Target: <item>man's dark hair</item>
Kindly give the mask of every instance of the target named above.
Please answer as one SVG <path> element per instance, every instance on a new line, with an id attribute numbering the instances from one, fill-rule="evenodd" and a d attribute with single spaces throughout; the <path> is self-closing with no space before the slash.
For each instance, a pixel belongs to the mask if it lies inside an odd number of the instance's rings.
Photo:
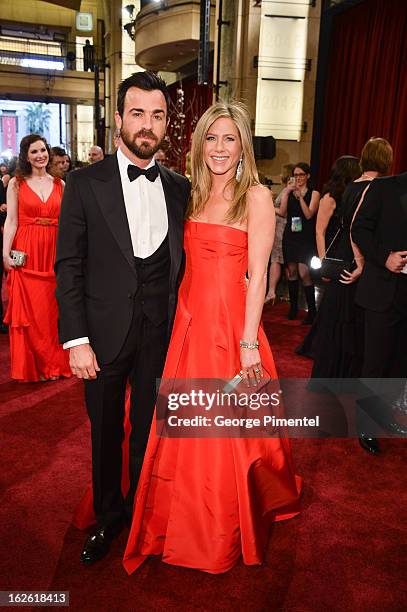
<path id="1" fill-rule="evenodd" d="M 121 117 L 123 118 L 125 97 L 128 90 L 132 87 L 136 87 L 145 91 L 149 91 L 158 90 L 162 92 L 166 100 L 167 114 L 168 114 L 170 107 L 170 97 L 168 88 L 163 79 L 153 72 L 147 71 L 134 73 L 121 82 L 118 88 L 117 103 L 117 109 Z"/>
<path id="2" fill-rule="evenodd" d="M 66 151 L 61 147 L 57 146 L 55 146 L 50 149 L 50 156 L 51 158 L 55 156 L 60 156 L 62 157 L 66 155 Z"/>

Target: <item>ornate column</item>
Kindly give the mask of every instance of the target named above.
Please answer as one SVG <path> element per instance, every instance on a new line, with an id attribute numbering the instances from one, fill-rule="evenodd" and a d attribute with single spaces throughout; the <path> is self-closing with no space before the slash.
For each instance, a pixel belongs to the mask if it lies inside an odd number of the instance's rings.
<path id="1" fill-rule="evenodd" d="M 105 42 L 106 48 L 106 62 L 109 66 L 106 70 L 105 74 L 106 82 L 106 125 L 110 128 L 107 133 L 106 151 L 111 151 L 114 149 L 113 144 L 113 137 L 115 126 L 114 114 L 116 109 L 116 98 L 118 86 L 122 79 L 122 0 L 103 0 L 103 4 L 106 30 Z"/>

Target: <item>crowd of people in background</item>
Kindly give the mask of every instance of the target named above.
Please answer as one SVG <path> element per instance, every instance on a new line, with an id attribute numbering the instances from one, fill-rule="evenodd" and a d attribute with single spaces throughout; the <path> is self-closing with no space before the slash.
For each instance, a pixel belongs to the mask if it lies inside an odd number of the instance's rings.
<path id="1" fill-rule="evenodd" d="M 270 264 L 269 289 L 265 302 L 275 301 L 277 279 L 280 274 L 275 258 L 282 248 L 281 262 L 285 264 L 290 306 L 287 319 L 294 320 L 298 313 L 299 276 L 303 284 L 308 313 L 303 323 L 313 325 L 296 353 L 314 359 L 309 389 L 338 394 L 348 391 L 361 394 L 361 377 L 377 379 L 378 393 L 368 390 L 366 398 L 358 403 L 357 429 L 361 446 L 371 454 L 377 454 L 380 449 L 375 435 L 379 427 L 400 435 L 407 435 L 407 428 L 397 420 L 393 407 L 406 414 L 406 388 L 401 382 L 407 371 L 405 344 L 407 340 L 406 282 L 407 265 L 406 234 L 401 235 L 406 221 L 398 208 L 406 194 L 405 175 L 394 177 L 395 185 L 374 180 L 389 175 L 393 159 L 391 143 L 382 138 L 370 138 L 363 148 L 360 158 L 345 155 L 336 160 L 321 195 L 310 186 L 310 168 L 303 162 L 283 168 L 282 182 L 285 186 L 276 200 L 276 215 L 286 217 L 283 232 L 277 230 Z M 383 395 L 383 381 L 379 378 L 400 377 L 390 393 Z M 387 199 L 392 196 L 398 222 L 396 235 L 391 213 L 386 212 Z M 314 279 L 319 284 L 322 295 L 318 311 L 315 305 Z M 381 186 L 381 200 L 372 196 Z M 315 258 L 320 267 L 313 270 L 311 266 Z"/>
<path id="2" fill-rule="evenodd" d="M 276 217 L 275 237 L 268 270 L 268 288 L 264 303 L 274 305 L 277 298 L 277 287 L 282 278 L 287 286 L 289 299 L 288 320 L 295 320 L 298 316 L 301 285 L 307 307 L 306 316 L 301 323 L 312 326 L 302 345 L 296 348 L 296 353 L 314 359 L 311 379 L 352 379 L 363 375 L 368 342 L 364 336 L 365 324 L 365 310 L 357 299 L 358 283 L 364 269 L 364 254 L 352 238 L 352 225 L 373 180 L 390 172 L 392 161 L 392 147 L 384 138 L 371 138 L 364 147 L 360 158 L 349 155 L 341 156 L 332 166 L 331 174 L 320 193 L 313 183 L 310 166 L 303 161 L 284 165 L 281 176 L 281 188 L 274 198 Z M 10 333 L 11 364 L 12 378 L 22 381 L 50 380 L 70 375 L 67 359 L 57 340 L 57 313 L 54 295 L 54 276 L 55 240 L 62 193 L 67 174 L 84 164 L 73 166 L 70 156 L 62 146 L 50 147 L 41 135 L 27 135 L 21 142 L 19 158 L 0 164 L 0 239 L 6 253 L 0 264 L 0 295 L 4 272 L 8 275 L 9 302 L 6 314 L 0 299 L 0 333 Z M 326 278 L 312 270 L 311 261 L 316 255 L 321 261 L 334 259 L 350 263 L 338 278 Z M 360 426 L 361 445 L 372 453 L 378 452 L 377 440 Z M 106 158 L 103 149 L 96 144 L 88 149 L 88 164 L 95 164 Z M 154 155 L 156 163 L 169 165 L 168 147 L 166 142 Z M 26 266 L 20 268 L 9 254 L 12 250 L 27 254 Z M 314 282 L 321 288 L 322 297 L 317 313 Z M 119 148 L 120 132 L 115 130 L 113 147 Z M 397 273 L 406 269 L 401 267 L 391 272 Z"/>
<path id="3" fill-rule="evenodd" d="M 351 391 L 359 445 L 370 454 L 379 454 L 378 427 L 403 437 L 407 431 L 398 414 L 407 412 L 407 354 L 407 174 L 390 177 L 393 149 L 385 138 L 369 138 L 358 158 L 347 154 L 336 160 L 320 193 L 308 163 L 301 161 L 283 166 L 280 192 L 275 199 L 260 181 L 254 155 L 248 108 L 242 103 L 216 103 L 206 110 L 196 125 L 186 177 L 174 172 L 165 138 L 169 93 L 163 79 L 148 71 L 128 77 L 119 85 L 114 142 L 118 154 L 106 154 L 98 144 L 89 148 L 87 169 L 75 172 L 64 148 L 50 147 L 43 136 L 31 133 L 22 139 L 16 167 L 1 167 L 0 213 L 2 221 L 3 265 L 7 275 L 8 305 L 2 321 L 9 334 L 12 379 L 22 383 L 52 381 L 73 376 L 83 380 L 92 438 L 92 495 L 86 495 L 76 514 L 77 525 L 97 524 L 83 546 L 81 561 L 89 565 L 103 558 L 126 523 L 131 527 L 123 562 L 128 574 L 136 570 L 150 554 L 163 553 L 165 562 L 219 574 L 231 568 L 242 554 L 245 564 L 261 564 L 271 522 L 298 515 L 302 483 L 293 466 L 288 436 L 280 429 L 277 436 L 214 438 L 157 435 L 153 422 L 157 401 L 157 380 L 183 381 L 206 379 L 242 383 L 247 401 L 249 388 L 279 382 L 269 341 L 261 324 L 263 308 L 274 308 L 280 279 L 286 282 L 289 300 L 287 329 L 298 324 L 301 290 L 306 304 L 307 337 L 296 352 L 314 360 L 311 377 L 306 383 L 313 403 L 318 392 L 326 417 L 331 397 Z M 309 395 L 305 390 L 297 403 L 300 414 Z M 323 295 L 317 310 L 315 289 L 317 283 Z M 209 551 L 206 541 L 221 541 L 221 546 Z M 330 436 L 322 427 L 316 435 Z"/>

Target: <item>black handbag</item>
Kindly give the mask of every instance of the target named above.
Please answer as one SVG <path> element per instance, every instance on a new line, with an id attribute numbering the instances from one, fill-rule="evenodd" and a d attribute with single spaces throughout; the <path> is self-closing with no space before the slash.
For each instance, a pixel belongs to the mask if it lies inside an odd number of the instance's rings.
<path id="1" fill-rule="evenodd" d="M 342 216 L 340 225 L 334 237 L 326 250 L 325 256 L 322 259 L 312 258 L 318 262 L 310 266 L 317 269 L 320 277 L 322 277 L 337 281 L 341 279 L 341 274 L 345 271 L 351 272 L 355 266 L 355 260 L 350 260 L 328 257 L 326 256 L 334 244 L 338 237 L 342 232 L 344 228 L 343 220 L 343 216 Z M 363 188 L 358 192 L 354 201 L 354 204 L 356 204 L 365 188 L 363 185 Z"/>
<path id="2" fill-rule="evenodd" d="M 327 254 L 341 233 L 343 229 L 343 221 L 341 221 L 341 224 L 334 237 L 327 249 L 324 258 L 320 260 L 320 266 L 318 271 L 320 276 L 332 280 L 340 280 L 341 274 L 345 271 L 351 272 L 355 260 L 351 261 L 337 258 L 327 257 Z"/>
<path id="3" fill-rule="evenodd" d="M 321 260 L 321 267 L 319 271 L 321 276 L 322 277 L 327 278 L 331 280 L 340 280 L 341 274 L 345 271 L 351 272 L 353 264 L 354 263 L 346 260 L 326 257 Z"/>
<path id="4" fill-rule="evenodd" d="M 341 275 L 344 271 L 351 272 L 355 267 L 355 260 L 341 259 L 336 259 L 333 257 L 327 257 L 327 253 L 331 249 L 338 237 L 342 232 L 344 228 L 343 223 L 343 216 L 342 216 L 340 225 L 337 231 L 325 253 L 325 257 L 320 260 L 320 264 L 318 268 L 319 275 L 325 278 L 329 278 L 331 280 L 340 280 Z M 358 202 L 366 186 L 363 186 L 361 190 L 357 194 L 354 202 L 354 206 Z"/>

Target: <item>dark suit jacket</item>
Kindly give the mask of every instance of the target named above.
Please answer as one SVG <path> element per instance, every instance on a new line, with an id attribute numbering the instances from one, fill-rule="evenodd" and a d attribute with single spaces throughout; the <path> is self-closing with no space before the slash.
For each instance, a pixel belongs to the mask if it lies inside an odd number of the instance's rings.
<path id="1" fill-rule="evenodd" d="M 365 267 L 359 281 L 356 296 L 356 301 L 360 306 L 379 312 L 383 312 L 391 306 L 394 296 L 398 280 L 398 274 L 391 272 L 384 266 L 389 254 L 393 251 L 407 250 L 407 173 L 400 175 L 375 179 L 371 184 L 367 192 L 364 200 L 354 220 L 351 232 L 353 241 L 357 244 L 365 258 Z"/>
<path id="2" fill-rule="evenodd" d="M 124 342 L 131 323 L 134 305 L 134 296 L 137 290 L 137 276 L 131 239 L 125 207 L 118 165 L 117 156 L 113 156 L 80 170 L 69 173 L 63 197 L 59 225 L 55 270 L 57 277 L 57 288 L 56 293 L 59 309 L 59 337 L 61 343 L 88 335 L 92 347 L 101 363 L 108 363 L 116 358 Z M 190 184 L 185 178 L 159 165 L 160 174 L 167 206 L 169 247 L 171 257 L 168 314 L 170 327 L 174 316 L 177 293 L 177 280 L 183 256 L 183 226 L 184 214 L 190 191 Z"/>

